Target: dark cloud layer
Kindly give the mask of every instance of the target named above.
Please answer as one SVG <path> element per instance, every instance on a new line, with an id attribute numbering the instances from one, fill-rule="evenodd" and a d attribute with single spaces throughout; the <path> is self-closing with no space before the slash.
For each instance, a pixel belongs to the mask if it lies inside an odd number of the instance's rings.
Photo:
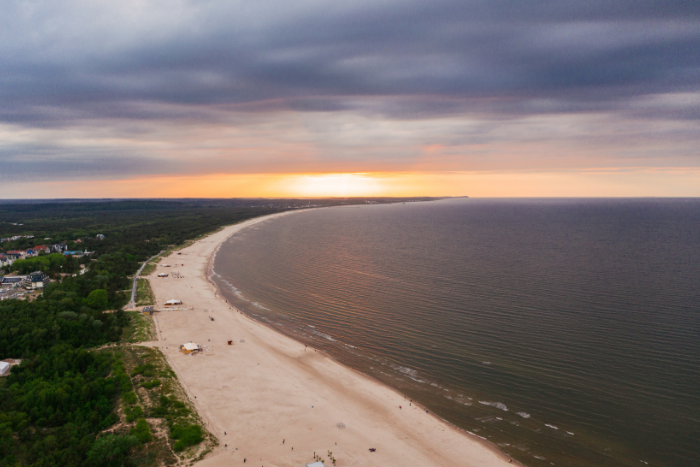
<path id="1" fill-rule="evenodd" d="M 84 2 L 47 2 L 28 12 L 25 2 L 3 2 L 0 13 L 4 26 L 0 80 L 1 118 L 5 121 L 62 121 L 55 108 L 101 116 L 120 115 L 110 104 L 127 101 L 190 104 L 259 104 L 263 107 L 292 105 L 295 109 L 335 109 L 339 98 L 413 96 L 416 112 L 441 112 L 440 100 L 451 99 L 457 103 L 476 98 L 495 98 L 521 106 L 516 101 L 543 97 L 560 101 L 562 107 L 585 110 L 589 100 L 606 101 L 614 107 L 619 97 L 697 90 L 700 79 L 700 7 L 697 1 L 657 2 L 633 0 L 612 2 L 560 1 L 523 2 L 511 1 L 374 2 L 340 6 L 330 2 L 176 2 L 172 5 L 156 2 L 138 12 L 136 3 L 127 2 L 122 6 L 85 7 Z M 137 111 L 130 116 L 150 116 Z"/>
<path id="2" fill-rule="evenodd" d="M 700 1 L 588 0 L 523 2 L 514 0 L 370 1 L 345 2 L 319 1 L 160 1 L 86 2 L 77 0 L 32 2 L 10 0 L 0 3 L 0 123 L 31 129 L 110 128 L 110 133 L 135 139 L 153 129 L 138 122 L 189 122 L 246 126 L 245 114 L 285 112 L 356 114 L 387 120 L 443 119 L 458 116 L 493 121 L 557 114 L 613 113 L 627 119 L 698 121 L 700 87 Z M 88 144 L 80 149 L 45 142 L 19 141 L 0 147 L 17 171 L 29 173 L 24 156 L 47 161 L 47 167 L 92 173 L 156 173 L 164 160 L 149 159 L 147 148 L 102 148 Z M 171 161 L 170 170 L 181 170 L 187 164 Z M 416 144 L 429 144 L 432 135 Z M 88 165 L 73 162 L 90 158 Z"/>

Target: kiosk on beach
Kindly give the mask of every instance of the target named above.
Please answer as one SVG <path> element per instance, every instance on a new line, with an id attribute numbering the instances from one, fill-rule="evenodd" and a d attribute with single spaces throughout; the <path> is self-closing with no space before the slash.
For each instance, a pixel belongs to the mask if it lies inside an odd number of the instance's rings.
<path id="1" fill-rule="evenodd" d="M 197 352 L 202 351 L 202 349 L 200 345 L 192 342 L 180 345 L 180 350 L 184 353 L 189 354 L 193 352 Z"/>

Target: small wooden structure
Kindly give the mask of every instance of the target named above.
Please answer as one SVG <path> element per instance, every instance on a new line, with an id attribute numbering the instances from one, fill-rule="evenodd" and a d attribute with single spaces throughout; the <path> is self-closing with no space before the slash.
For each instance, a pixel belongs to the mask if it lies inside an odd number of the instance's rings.
<path id="1" fill-rule="evenodd" d="M 202 349 L 200 345 L 192 342 L 180 345 L 180 349 L 183 353 L 188 354 L 195 352 L 199 352 L 203 350 Z"/>

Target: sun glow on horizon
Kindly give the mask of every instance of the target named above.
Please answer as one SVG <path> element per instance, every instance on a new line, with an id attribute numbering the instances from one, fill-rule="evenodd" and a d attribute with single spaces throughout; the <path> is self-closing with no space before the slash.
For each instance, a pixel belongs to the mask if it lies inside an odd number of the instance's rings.
<path id="1" fill-rule="evenodd" d="M 346 197 L 369 196 L 380 196 L 385 194 L 387 190 L 378 178 L 362 173 L 338 173 L 336 174 L 301 175 L 289 177 L 283 180 L 278 188 L 301 197 Z"/>
<path id="2" fill-rule="evenodd" d="M 85 180 L 3 184 L 0 196 L 10 199 L 53 198 L 285 198 L 368 197 L 455 196 L 486 197 L 573 197 L 700 196 L 700 170 L 692 168 L 680 168 L 672 170 L 642 168 L 634 169 L 603 169 L 569 172 L 387 172 L 252 174 L 224 174 L 180 175 L 145 177 L 111 180 Z"/>

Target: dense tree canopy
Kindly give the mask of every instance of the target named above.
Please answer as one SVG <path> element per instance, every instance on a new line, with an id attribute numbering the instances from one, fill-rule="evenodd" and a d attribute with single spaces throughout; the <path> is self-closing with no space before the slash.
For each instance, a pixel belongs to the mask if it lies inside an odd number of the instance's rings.
<path id="1" fill-rule="evenodd" d="M 80 244 L 81 248 L 95 253 L 80 259 L 55 253 L 16 261 L 10 269 L 22 273 L 44 271 L 54 279 L 34 301 L 8 300 L 0 302 L 0 358 L 23 358 L 22 365 L 13 367 L 10 377 L 0 379 L 0 466 L 133 466 L 130 454 L 135 446 L 151 439 L 147 423 L 139 419 L 131 433 L 103 435 L 99 434 L 119 419 L 114 412 L 120 393 L 125 401 L 135 397 L 131 383 L 118 356 L 88 350 L 106 343 L 119 341 L 128 322 L 126 314 L 120 310 L 127 301 L 131 282 L 128 276 L 136 273 L 140 262 L 172 245 L 211 231 L 221 226 L 273 211 L 273 209 L 249 209 L 218 205 L 213 207 L 195 206 L 164 202 L 110 202 L 106 203 L 0 204 L 0 237 L 4 237 L 3 229 L 21 217 L 20 233 L 54 241 L 73 240 L 87 236 Z M 189 425 L 174 428 L 178 450 L 202 441 L 200 426 Z M 18 245 L 33 246 L 35 240 L 21 239 L 13 244 L 5 242 L 3 249 Z M 133 409 L 128 415 L 131 423 L 144 414 Z M 105 240 L 95 239 L 96 233 L 104 233 Z M 81 263 L 87 268 L 79 274 Z M 164 405 L 160 411 L 169 412 Z"/>

